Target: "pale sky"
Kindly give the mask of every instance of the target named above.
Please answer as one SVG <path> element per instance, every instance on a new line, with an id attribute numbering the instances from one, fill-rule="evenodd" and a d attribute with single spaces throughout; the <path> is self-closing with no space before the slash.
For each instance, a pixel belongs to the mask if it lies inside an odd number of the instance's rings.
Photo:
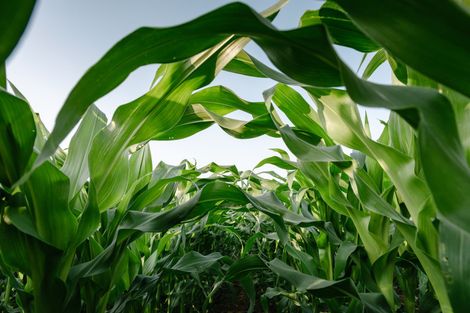
<path id="1" fill-rule="evenodd" d="M 47 128 L 51 130 L 58 112 L 70 91 L 87 69 L 100 59 L 103 54 L 119 40 L 141 26 L 156 26 L 161 27 L 179 24 L 189 20 L 232 1 L 216 0 L 174 0 L 170 1 L 156 0 L 82 0 L 78 1 L 49 0 L 38 2 L 29 25 L 19 44 L 7 61 L 7 76 L 26 97 L 35 111 L 39 113 Z M 196 160 L 200 166 L 213 161 L 221 164 L 235 164 L 240 169 L 250 169 L 262 159 L 274 155 L 270 148 L 286 148 L 280 139 L 264 136 L 253 139 L 243 140 L 232 138 L 215 125 L 208 129 L 186 139 L 175 141 L 160 141 L 151 143 L 154 164 L 161 160 L 171 164 L 178 164 L 182 159 Z M 135 72 L 118 88 L 97 102 L 98 107 L 105 112 L 109 119 L 117 107 L 134 99 L 147 91 L 154 75 L 157 65 L 150 65 L 141 68 Z M 262 101 L 262 92 L 276 84 L 272 80 L 247 77 L 223 72 L 216 79 L 212 85 L 224 85 L 236 92 L 240 97 L 252 101 Z M 321 5 L 321 1 L 304 0 L 291 0 L 278 16 L 274 23 L 279 29 L 290 29 L 296 27 L 303 12 L 308 9 L 316 9 Z M 379 119 L 385 120 L 389 114 L 384 110 L 368 110 L 373 136 L 377 136 L 381 129 Z M 362 55 L 347 49 L 339 49 L 340 54 L 353 69 L 357 68 Z M 371 79 L 375 81 L 385 83 L 390 82 L 390 70 L 383 65 Z M 259 11 L 271 6 L 275 1 L 269 0 L 243 1 Z M 250 44 L 247 50 L 259 59 L 270 64 L 260 49 L 254 44 Z M 242 119 L 247 116 L 241 114 L 230 115 Z M 61 147 L 67 147 L 68 139 L 62 143 Z"/>

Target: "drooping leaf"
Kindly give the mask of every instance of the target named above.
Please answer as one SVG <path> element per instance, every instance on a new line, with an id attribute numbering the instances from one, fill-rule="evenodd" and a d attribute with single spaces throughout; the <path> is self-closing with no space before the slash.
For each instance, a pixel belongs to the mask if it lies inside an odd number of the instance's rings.
<path id="1" fill-rule="evenodd" d="M 25 29 L 33 10 L 36 0 L 19 0 L 17 1 L 2 1 L 0 5 L 0 64 L 5 64 L 6 59 L 11 53 L 18 42 Z"/>
<path id="2" fill-rule="evenodd" d="M 313 25 L 321 23 L 327 26 L 329 32 L 335 44 L 350 47 L 363 52 L 370 52 L 375 51 L 380 48 L 376 43 L 359 30 L 340 7 L 334 1 L 326 1 L 319 10 L 313 11 L 306 11 L 301 19 L 300 26 L 304 27 L 309 25 Z"/>
<path id="3" fill-rule="evenodd" d="M 466 40 L 470 23 L 470 14 L 459 6 L 453 1 L 427 0 L 400 1 L 390 0 L 383 1 L 365 0 L 356 1 L 342 0 L 336 0 L 361 30 L 371 38 L 380 44 L 393 55 L 413 68 L 435 80 L 470 97 L 470 61 L 468 57 L 470 53 L 470 41 Z M 432 42 L 432 48 L 428 47 Z"/>
<path id="4" fill-rule="evenodd" d="M 296 80 L 320 86 L 338 85 L 340 81 L 334 51 L 328 43 L 325 31 L 322 26 L 312 26 L 290 31 L 279 32 L 265 19 L 245 5 L 238 3 L 233 3 L 205 15 L 191 22 L 175 27 L 162 29 L 142 28 L 129 35 L 118 43 L 94 66 L 88 71 L 71 92 L 57 118 L 57 122 L 45 147 L 38 159 L 37 163 L 43 162 L 55 149 L 92 103 L 116 87 L 133 71 L 143 65 L 155 63 L 167 63 L 174 62 L 188 58 L 224 41 L 233 34 L 251 37 L 260 45 L 274 63 L 282 70 Z M 297 58 L 290 58 L 290 51 L 296 50 Z M 283 45 L 285 49 L 276 49 Z M 136 49 L 142 52 L 134 53 Z M 147 46 L 147 42 L 153 43 Z"/>
<path id="5" fill-rule="evenodd" d="M 391 312 L 389 308 L 379 305 L 376 299 L 376 295 L 370 297 L 365 294 L 359 294 L 352 281 L 348 279 L 344 279 L 336 281 L 329 281 L 310 275 L 299 272 L 278 259 L 274 259 L 268 263 L 268 267 L 278 275 L 292 283 L 297 288 L 310 291 L 315 295 L 320 297 L 329 298 L 340 297 L 346 295 L 350 297 L 355 297 L 359 299 L 373 312 Z"/>
<path id="6" fill-rule="evenodd" d="M 177 263 L 171 266 L 171 270 L 189 273 L 200 273 L 205 271 L 208 269 L 223 257 L 219 252 L 214 252 L 210 254 L 206 255 L 201 254 L 196 251 L 192 251 L 187 253 L 179 259 Z"/>

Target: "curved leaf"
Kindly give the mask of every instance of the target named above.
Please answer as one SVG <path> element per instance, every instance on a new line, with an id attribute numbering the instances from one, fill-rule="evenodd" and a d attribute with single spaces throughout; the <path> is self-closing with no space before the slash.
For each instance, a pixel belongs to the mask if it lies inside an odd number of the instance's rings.
<path id="1" fill-rule="evenodd" d="M 386 0 L 382 1 L 368 0 L 351 1 L 347 0 L 336 0 L 359 27 L 371 38 L 378 42 L 393 55 L 413 68 L 435 80 L 444 84 L 460 92 L 465 95 L 470 96 L 470 60 L 468 56 L 470 52 L 470 42 L 468 38 L 468 30 L 470 23 L 470 13 L 458 6 L 454 1 L 428 0 Z"/>
<path id="2" fill-rule="evenodd" d="M 55 126 L 44 149 L 38 159 L 37 164 L 44 161 L 55 149 L 92 103 L 118 86 L 132 71 L 145 64 L 174 62 L 188 58 L 224 41 L 233 34 L 250 37 L 263 49 L 276 66 L 296 80 L 319 86 L 334 86 L 340 84 L 340 80 L 333 48 L 329 44 L 324 28 L 320 26 L 311 26 L 290 31 L 278 31 L 264 18 L 244 4 L 234 2 L 188 23 L 164 29 L 152 28 L 141 28 L 123 39 L 118 43 L 84 75 L 71 92 L 58 115 Z M 290 58 L 293 51 L 297 54 L 297 58 Z M 283 45 L 282 50 L 276 48 Z"/>
<path id="3" fill-rule="evenodd" d="M 34 143 L 36 135 L 36 128 L 32 112 L 28 104 L 23 100 L 8 93 L 2 88 L 0 88 L 0 183 L 6 186 L 11 186 L 22 176 L 26 169 L 32 155 Z"/>
<path id="4" fill-rule="evenodd" d="M 0 4 L 0 64 L 4 64 L 7 58 L 17 44 L 26 27 L 32 13 L 36 0 L 19 0 L 17 1 L 2 1 Z"/>
<path id="5" fill-rule="evenodd" d="M 69 180 L 62 172 L 49 162 L 46 162 L 35 170 L 21 188 L 24 189 L 28 201 L 29 213 L 32 219 L 36 231 L 40 239 L 49 244 L 61 250 L 65 250 L 71 242 L 77 229 L 77 222 L 75 217 L 71 212 L 68 204 Z"/>

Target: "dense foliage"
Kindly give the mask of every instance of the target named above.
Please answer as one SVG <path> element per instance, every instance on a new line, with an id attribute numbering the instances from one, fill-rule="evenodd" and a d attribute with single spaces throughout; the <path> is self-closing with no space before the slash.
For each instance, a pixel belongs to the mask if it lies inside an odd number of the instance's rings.
<path id="1" fill-rule="evenodd" d="M 260 14 L 240 2 L 227 5 L 183 25 L 167 28 L 140 28 L 117 43 L 75 84 L 60 112 L 50 134 L 12 82 L 8 91 L 4 63 L 22 34 L 34 6 L 33 0 L 1 1 L 0 20 L 0 142 L 0 310 L 7 312 L 222 312 L 226 311 L 273 312 L 466 312 L 470 286 L 470 39 L 470 17 L 467 3 L 448 0 L 327 0 L 319 10 L 305 12 L 296 30 L 278 31 L 270 22 L 283 5 L 284 0 Z M 296 160 L 280 149 L 250 172 L 216 164 L 199 167 L 187 161 L 175 166 L 160 163 L 153 167 L 148 142 L 154 140 L 178 140 L 199 132 L 216 123 L 228 134 L 240 139 L 266 135 L 282 139 Z M 118 108 L 109 122 L 93 103 L 123 82 L 138 66 L 161 63 L 149 92 Z M 221 70 L 256 77 L 267 77 L 279 82 L 271 89 L 263 92 L 264 102 L 246 102 L 224 86 L 207 87 Z M 367 119 L 361 120 L 357 105 L 390 109 L 390 116 L 379 139 L 372 140 Z M 334 44 L 374 54 L 360 76 L 352 71 L 335 52 Z M 378 85 L 367 80 L 384 61 L 393 69 L 393 85 Z M 243 50 L 252 39 L 278 68 L 273 70 Z M 65 151 L 58 145 L 79 122 L 79 127 Z M 244 122 L 226 116 L 237 109 L 253 116 Z M 286 176 L 257 169 L 266 163 L 279 167 Z M 294 86 L 302 88 L 315 104 L 307 102 Z M 347 147 L 354 152 L 345 154 L 342 147 Z"/>

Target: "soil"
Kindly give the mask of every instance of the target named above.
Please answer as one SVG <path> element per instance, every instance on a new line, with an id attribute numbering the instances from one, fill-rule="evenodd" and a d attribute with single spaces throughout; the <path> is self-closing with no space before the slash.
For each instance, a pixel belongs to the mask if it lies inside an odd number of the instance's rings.
<path id="1" fill-rule="evenodd" d="M 210 313 L 224 312 L 225 313 L 244 313 L 248 310 L 250 301 L 245 292 L 239 285 L 235 284 L 231 285 L 225 285 L 221 287 L 214 297 L 213 302 L 209 309 Z M 261 305 L 258 300 L 259 300 L 259 295 L 263 293 L 257 290 L 257 300 L 255 306 L 254 313 L 263 313 Z M 274 305 L 270 302 L 268 312 L 276 312 Z"/>

